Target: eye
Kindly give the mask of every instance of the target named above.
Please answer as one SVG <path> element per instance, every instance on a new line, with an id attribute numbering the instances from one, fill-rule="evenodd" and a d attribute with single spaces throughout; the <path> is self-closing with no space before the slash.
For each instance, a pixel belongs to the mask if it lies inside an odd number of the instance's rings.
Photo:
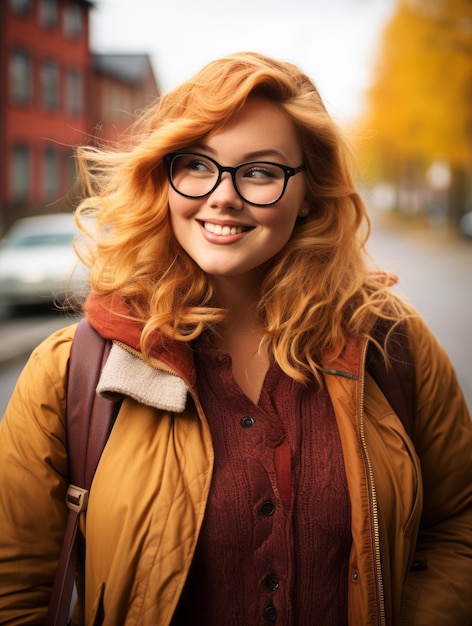
<path id="1" fill-rule="evenodd" d="M 182 163 L 182 167 L 190 172 L 201 173 L 212 172 L 214 169 L 211 162 L 207 161 L 207 160 L 195 157 L 189 157 Z"/>
<path id="2" fill-rule="evenodd" d="M 268 181 L 280 178 L 283 174 L 282 170 L 278 166 L 270 164 L 262 163 L 254 163 L 246 165 L 242 172 L 242 177 L 250 179 L 256 181 Z"/>

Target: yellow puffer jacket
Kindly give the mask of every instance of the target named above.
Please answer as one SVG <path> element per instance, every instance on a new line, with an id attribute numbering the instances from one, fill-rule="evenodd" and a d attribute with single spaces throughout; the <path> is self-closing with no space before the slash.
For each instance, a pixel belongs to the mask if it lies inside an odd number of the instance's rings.
<path id="1" fill-rule="evenodd" d="M 325 377 L 341 433 L 352 511 L 352 545 L 349 588 L 349 626 L 470 626 L 472 622 L 472 422 L 447 356 L 420 320 L 413 320 L 409 332 L 416 375 L 417 408 L 411 440 L 372 378 L 364 372 L 366 345 L 353 339 L 343 359 Z M 148 366 L 134 351 L 115 343 L 100 381 L 100 391 L 124 394 L 125 398 L 94 478 L 87 512 L 81 523 L 87 546 L 84 617 L 78 620 L 87 624 L 161 626 L 169 625 L 191 563 L 204 513 L 212 475 L 213 451 L 209 430 L 191 380 L 184 380 L 157 358 Z M 40 624 L 44 621 L 66 519 L 67 456 L 64 419 L 67 366 L 75 325 L 57 332 L 34 351 L 19 381 L 0 428 L 0 624 Z"/>

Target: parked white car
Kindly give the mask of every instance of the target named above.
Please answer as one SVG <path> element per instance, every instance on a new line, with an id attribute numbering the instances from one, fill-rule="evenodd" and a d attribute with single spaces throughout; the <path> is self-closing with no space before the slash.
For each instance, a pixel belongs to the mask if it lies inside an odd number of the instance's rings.
<path id="1" fill-rule="evenodd" d="M 459 225 L 460 231 L 463 235 L 467 237 L 472 238 L 472 211 L 464 214 L 461 219 Z"/>
<path id="2" fill-rule="evenodd" d="M 79 262 L 72 245 L 73 238 L 78 232 L 72 214 L 63 213 L 30 217 L 20 219 L 12 225 L 0 242 L 0 303 L 7 305 L 29 305 L 64 301 L 66 295 L 80 294 L 87 290 L 87 272 L 85 267 Z"/>

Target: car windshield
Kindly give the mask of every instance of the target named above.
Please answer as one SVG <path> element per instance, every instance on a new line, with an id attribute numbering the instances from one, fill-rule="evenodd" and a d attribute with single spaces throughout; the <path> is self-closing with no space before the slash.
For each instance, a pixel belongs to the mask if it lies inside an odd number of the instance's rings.
<path id="1" fill-rule="evenodd" d="M 75 233 L 38 233 L 32 234 L 19 234 L 16 236 L 11 238 L 8 242 L 9 247 L 20 248 L 43 247 L 47 247 L 66 246 L 71 244 Z"/>

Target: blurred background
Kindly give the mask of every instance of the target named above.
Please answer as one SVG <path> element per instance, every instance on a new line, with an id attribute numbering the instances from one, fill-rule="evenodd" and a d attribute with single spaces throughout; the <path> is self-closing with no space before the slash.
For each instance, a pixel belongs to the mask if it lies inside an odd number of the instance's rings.
<path id="1" fill-rule="evenodd" d="M 68 256 L 56 248 L 70 239 L 70 225 L 63 216 L 52 229 L 48 220 L 21 223 L 21 249 L 14 249 L 10 227 L 25 218 L 72 213 L 77 200 L 73 147 L 79 144 L 119 140 L 138 111 L 187 78 L 208 61 L 231 52 L 251 49 L 294 62 L 314 80 L 330 112 L 349 138 L 358 164 L 358 183 L 371 215 L 372 231 L 369 249 L 382 266 L 400 275 L 398 289 L 416 306 L 450 355 L 470 403 L 472 399 L 472 0 L 291 0 L 244 0 L 226 5 L 216 0 L 165 2 L 158 0 L 94 0 L 1 0 L 0 11 L 0 236 L 0 413 L 28 353 L 50 331 L 75 319 L 53 310 L 71 265 L 50 260 Z M 26 236 L 41 231 L 42 237 Z"/>

